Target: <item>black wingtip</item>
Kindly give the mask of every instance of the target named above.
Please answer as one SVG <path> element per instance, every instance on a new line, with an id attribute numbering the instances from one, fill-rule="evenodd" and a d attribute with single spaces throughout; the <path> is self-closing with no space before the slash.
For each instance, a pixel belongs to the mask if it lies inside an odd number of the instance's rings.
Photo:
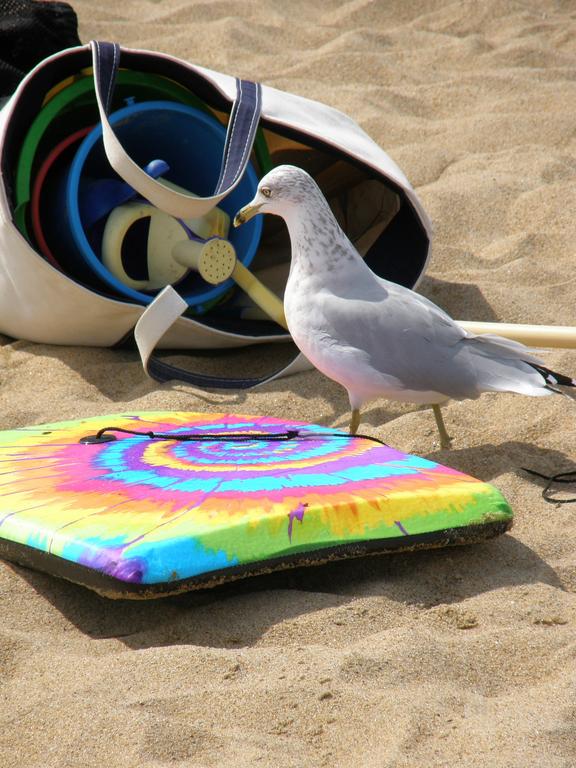
<path id="1" fill-rule="evenodd" d="M 531 363 L 532 367 L 542 375 L 548 385 L 557 386 L 563 386 L 575 388 L 576 386 L 576 380 L 565 375 L 551 370 L 545 367 Z"/>

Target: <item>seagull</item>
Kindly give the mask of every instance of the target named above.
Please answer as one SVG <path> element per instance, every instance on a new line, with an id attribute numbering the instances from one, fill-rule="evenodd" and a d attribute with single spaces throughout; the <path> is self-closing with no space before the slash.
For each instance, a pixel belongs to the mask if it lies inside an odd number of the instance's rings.
<path id="1" fill-rule="evenodd" d="M 237 213 L 233 225 L 239 226 L 257 214 L 273 214 L 281 217 L 287 225 L 291 243 L 291 264 L 284 297 L 284 308 L 288 329 L 297 347 L 317 369 L 347 390 L 351 409 L 350 434 L 356 434 L 360 421 L 360 409 L 371 400 L 381 397 L 396 401 L 431 406 L 434 411 L 442 449 L 448 449 L 451 444 L 439 407 L 450 400 L 476 399 L 484 392 L 510 392 L 533 396 L 565 394 L 560 387 L 576 388 L 576 380 L 550 370 L 523 344 L 495 335 L 469 333 L 428 299 L 412 290 L 379 277 L 367 265 L 338 224 L 318 185 L 305 170 L 291 165 L 281 165 L 268 172 L 260 181 L 254 198 Z"/>

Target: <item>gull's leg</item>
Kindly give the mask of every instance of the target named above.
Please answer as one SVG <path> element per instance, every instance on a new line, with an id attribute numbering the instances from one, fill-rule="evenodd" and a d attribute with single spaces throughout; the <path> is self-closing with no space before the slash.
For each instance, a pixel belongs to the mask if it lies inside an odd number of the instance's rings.
<path id="1" fill-rule="evenodd" d="M 432 406 L 440 438 L 441 449 L 450 449 L 452 446 L 451 442 L 452 438 L 448 434 L 444 422 L 440 405 L 434 403 Z"/>
<path id="2" fill-rule="evenodd" d="M 355 435 L 357 431 L 360 421 L 360 410 L 356 408 L 353 408 L 351 414 L 351 419 L 350 424 L 349 431 L 351 435 Z"/>

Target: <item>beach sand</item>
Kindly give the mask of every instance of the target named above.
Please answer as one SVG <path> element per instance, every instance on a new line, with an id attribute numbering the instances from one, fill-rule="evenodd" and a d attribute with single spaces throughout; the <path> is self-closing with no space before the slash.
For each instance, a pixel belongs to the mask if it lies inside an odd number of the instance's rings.
<path id="1" fill-rule="evenodd" d="M 267 767 L 466 768 L 576 767 L 576 504 L 552 505 L 541 498 L 542 484 L 523 473 L 522 466 L 550 473 L 574 468 L 576 405 L 568 399 L 486 395 L 476 402 L 451 403 L 444 411 L 455 449 L 441 452 L 431 412 L 381 400 L 364 409 L 361 428 L 402 450 L 438 460 L 496 485 L 513 506 L 516 521 L 510 534 L 477 546 L 360 559 L 282 573 L 165 601 L 113 603 L 73 584 L 0 562 L 0 764 L 5 768 Z M 175 54 L 196 63 L 325 102 L 349 114 L 393 157 L 413 184 L 435 227 L 433 255 L 420 290 L 459 319 L 575 325 L 576 159 L 576 6 L 568 0 L 397 0 L 377 1 L 225 0 L 77 0 L 81 40 L 104 39 Z M 145 377 L 135 351 L 59 348 L 6 339 L 0 350 L 0 406 L 4 428 L 139 409 L 232 411 L 301 419 L 339 428 L 348 424 L 346 392 L 313 370 L 242 395 L 202 393 L 177 384 L 160 386 Z M 543 351 L 548 366 L 576 376 L 576 351 Z"/>

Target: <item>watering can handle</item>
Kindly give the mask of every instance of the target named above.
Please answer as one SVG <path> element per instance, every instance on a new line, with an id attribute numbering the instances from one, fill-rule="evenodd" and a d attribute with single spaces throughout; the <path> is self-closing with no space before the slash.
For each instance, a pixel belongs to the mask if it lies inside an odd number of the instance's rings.
<path id="1" fill-rule="evenodd" d="M 194 197 L 169 189 L 146 174 L 128 155 L 117 138 L 107 118 L 121 57 L 120 46 L 112 43 L 91 41 L 96 98 L 102 126 L 104 148 L 109 162 L 113 169 L 142 196 L 156 207 L 168 214 L 180 218 L 199 218 L 205 215 L 217 205 L 240 181 L 249 159 L 256 133 L 261 110 L 261 88 L 259 84 L 237 79 L 237 93 L 230 116 L 219 179 L 213 195 L 205 198 Z"/>

